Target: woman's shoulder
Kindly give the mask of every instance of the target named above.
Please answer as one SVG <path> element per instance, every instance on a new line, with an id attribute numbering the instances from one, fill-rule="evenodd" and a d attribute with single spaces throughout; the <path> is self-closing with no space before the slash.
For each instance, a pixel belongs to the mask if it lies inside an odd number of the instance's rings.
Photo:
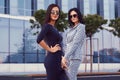
<path id="1" fill-rule="evenodd" d="M 46 23 L 45 25 L 44 23 L 42 27 L 51 26 L 50 24 Z"/>
<path id="2" fill-rule="evenodd" d="M 42 28 L 50 28 L 52 26 L 50 24 L 46 23 L 47 24 L 43 24 Z"/>
<path id="3" fill-rule="evenodd" d="M 79 26 L 85 27 L 85 24 L 79 23 Z"/>
<path id="4" fill-rule="evenodd" d="M 80 26 L 76 28 L 78 29 L 82 29 L 80 28 L 85 29 L 85 25 L 80 23 L 79 24 L 78 26 Z"/>

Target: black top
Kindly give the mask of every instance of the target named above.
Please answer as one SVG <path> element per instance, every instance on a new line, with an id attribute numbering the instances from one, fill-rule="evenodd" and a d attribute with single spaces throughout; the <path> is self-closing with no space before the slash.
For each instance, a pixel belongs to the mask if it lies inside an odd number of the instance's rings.
<path id="1" fill-rule="evenodd" d="M 61 47 L 62 37 L 61 35 L 60 35 L 58 30 L 53 26 L 49 24 L 45 24 L 42 28 L 42 29 L 39 35 L 38 36 L 37 41 L 38 45 L 41 41 L 42 40 L 43 40 L 47 43 L 49 47 L 52 46 L 56 46 L 54 45 L 59 44 Z"/>

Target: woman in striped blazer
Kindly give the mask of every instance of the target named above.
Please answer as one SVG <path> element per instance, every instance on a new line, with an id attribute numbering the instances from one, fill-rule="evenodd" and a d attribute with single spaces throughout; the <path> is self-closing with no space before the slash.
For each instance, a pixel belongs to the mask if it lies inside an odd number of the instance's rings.
<path id="1" fill-rule="evenodd" d="M 71 27 L 67 30 L 65 38 L 65 45 L 63 45 L 63 49 L 65 54 L 63 58 L 62 56 L 62 66 L 66 71 L 67 77 L 68 75 L 69 80 L 77 80 L 77 75 L 76 77 L 78 70 L 79 66 L 81 62 L 82 57 L 82 53 L 81 49 L 85 40 L 86 36 L 85 31 L 85 24 L 84 26 L 82 16 L 80 12 L 77 8 L 73 8 L 69 10 L 68 15 L 68 19 L 70 26 Z"/>

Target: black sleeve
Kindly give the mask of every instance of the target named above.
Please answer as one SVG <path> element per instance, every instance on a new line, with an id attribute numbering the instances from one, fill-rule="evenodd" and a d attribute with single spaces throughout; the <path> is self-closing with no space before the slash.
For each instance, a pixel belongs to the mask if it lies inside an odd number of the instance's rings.
<path id="1" fill-rule="evenodd" d="M 44 38 L 49 30 L 49 26 L 45 25 L 44 25 L 41 30 L 41 31 L 38 36 L 37 39 L 37 43 L 39 44 Z"/>

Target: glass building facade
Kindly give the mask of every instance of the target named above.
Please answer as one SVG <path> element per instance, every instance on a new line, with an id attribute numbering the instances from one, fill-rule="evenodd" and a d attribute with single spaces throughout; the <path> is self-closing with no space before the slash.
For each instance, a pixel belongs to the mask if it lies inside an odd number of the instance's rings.
<path id="1" fill-rule="evenodd" d="M 36 42 L 37 35 L 33 35 L 32 33 L 34 32 L 30 27 L 31 25 L 28 18 L 27 20 L 27 18 L 32 16 L 36 10 L 43 9 L 45 9 L 46 10 L 49 4 L 54 3 L 59 5 L 63 12 L 67 13 L 70 8 L 76 7 L 82 11 L 83 15 L 92 14 L 98 14 L 108 20 L 113 19 L 119 16 L 120 14 L 120 8 L 119 6 L 120 0 L 0 0 L 0 62 L 3 63 L 39 63 L 44 61 L 45 54 L 45 50 L 40 47 Z M 110 32 L 106 31 L 100 31 L 93 36 L 93 62 L 96 63 L 98 62 L 98 58 L 97 56 L 99 53 L 100 57 L 100 62 L 103 63 L 120 63 L 120 39 L 117 37 L 113 36 Z M 90 52 L 90 47 L 89 40 L 87 37 L 86 42 L 87 46 L 85 47 L 88 49 L 85 49 L 88 55 Z M 88 57 L 87 58 L 84 62 L 88 62 L 90 61 Z"/>
<path id="2" fill-rule="evenodd" d="M 76 7 L 77 9 L 77 0 L 61 0 L 61 4 L 62 4 L 61 8 L 63 12 L 67 13 L 69 9 Z"/>
<path id="3" fill-rule="evenodd" d="M 83 2 L 84 6 L 84 15 L 93 14 L 97 14 L 97 0 L 84 0 L 84 4 Z"/>
<path id="4" fill-rule="evenodd" d="M 120 0 L 115 0 L 115 15 L 116 19 L 118 17 L 120 17 Z"/>
<path id="5" fill-rule="evenodd" d="M 38 48 L 38 46 L 36 42 L 36 36 L 32 34 L 32 29 L 31 31 L 29 20 L 25 20 L 24 17 L 22 20 L 17 18 L 18 19 L 14 18 L 10 17 L 12 18 L 10 18 L 0 17 L 0 35 L 1 39 L 0 44 L 1 45 L 0 48 L 0 57 L 3 63 L 32 63 L 43 62 L 43 59 L 45 55 L 45 51 L 42 49 Z"/>
<path id="6" fill-rule="evenodd" d="M 84 14 L 84 0 L 77 0 L 77 8 L 82 12 L 80 13 Z"/>
<path id="7" fill-rule="evenodd" d="M 32 16 L 34 12 L 34 10 L 35 12 L 37 8 L 36 5 L 36 0 L 1 0 L 0 3 L 0 13 L 4 14 L 8 14 L 16 16 Z"/>
<path id="8" fill-rule="evenodd" d="M 94 49 L 94 57 L 93 55 L 94 59 L 94 62 L 96 62 L 97 58 L 95 60 L 95 56 L 97 56 L 99 52 L 100 58 L 100 62 L 103 63 L 115 63 L 113 62 L 117 63 L 117 62 L 119 63 L 120 62 L 120 58 L 118 57 L 120 57 L 119 52 L 120 54 L 120 45 L 119 38 L 115 36 L 110 32 L 105 30 L 103 30 L 101 31 L 100 32 L 95 34 L 94 37 L 97 38 L 98 38 L 99 43 L 100 44 L 96 47 L 95 46 L 96 49 Z M 114 19 L 115 19 L 115 13 L 117 13 L 117 11 L 115 9 L 116 3 L 115 5 L 115 0 L 97 0 L 97 14 L 98 14 L 103 17 L 103 18 L 108 20 L 108 22 L 105 26 L 105 27 L 109 27 L 108 24 L 109 24 L 109 20 Z M 96 51 L 97 49 L 97 47 L 100 47 L 99 48 L 98 52 Z M 98 45 L 96 44 L 98 43 L 94 44 L 94 45 Z"/>

